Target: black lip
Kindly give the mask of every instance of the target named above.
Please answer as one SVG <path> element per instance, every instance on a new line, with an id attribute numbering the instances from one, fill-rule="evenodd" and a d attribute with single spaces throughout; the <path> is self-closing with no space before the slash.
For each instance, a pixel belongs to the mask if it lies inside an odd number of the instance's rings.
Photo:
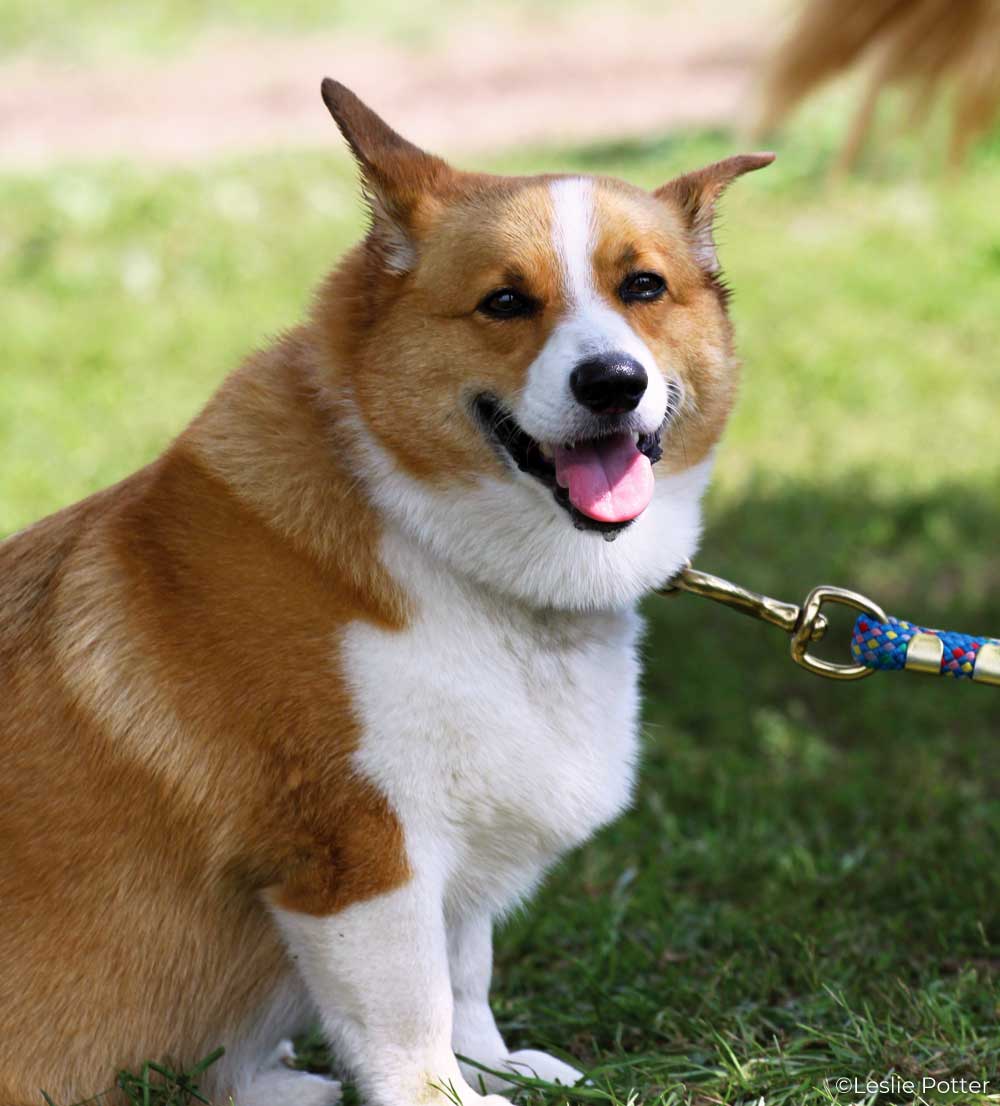
<path id="1" fill-rule="evenodd" d="M 536 479 L 551 490 L 556 501 L 568 513 L 576 529 L 595 531 L 604 535 L 607 540 L 613 540 L 623 530 L 630 526 L 633 520 L 620 523 L 608 523 L 590 518 L 576 509 L 570 501 L 568 491 L 557 483 L 554 464 L 543 456 L 539 443 L 522 429 L 510 411 L 491 393 L 481 393 L 474 399 L 473 408 L 475 416 L 490 440 L 522 471 Z M 640 435 L 636 446 L 655 464 L 662 457 L 660 439 L 662 426 L 655 432 Z M 622 428 L 610 420 L 607 435 L 618 432 Z"/>

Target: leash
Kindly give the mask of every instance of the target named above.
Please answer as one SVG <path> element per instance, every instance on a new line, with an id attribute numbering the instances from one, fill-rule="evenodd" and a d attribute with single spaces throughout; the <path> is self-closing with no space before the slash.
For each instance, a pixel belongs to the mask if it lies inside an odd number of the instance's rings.
<path id="1" fill-rule="evenodd" d="M 902 670 L 1000 686 L 1000 639 L 967 635 L 921 627 L 886 615 L 881 607 L 863 594 L 824 584 L 811 590 L 801 606 L 776 600 L 687 565 L 656 593 L 667 597 L 686 592 L 707 598 L 779 628 L 789 635 L 792 660 L 817 675 L 840 680 L 858 680 L 877 671 Z M 830 624 L 821 609 L 828 603 L 844 605 L 861 612 L 855 622 L 849 649 L 854 664 L 830 662 L 808 652 L 811 644 L 823 638 Z"/>

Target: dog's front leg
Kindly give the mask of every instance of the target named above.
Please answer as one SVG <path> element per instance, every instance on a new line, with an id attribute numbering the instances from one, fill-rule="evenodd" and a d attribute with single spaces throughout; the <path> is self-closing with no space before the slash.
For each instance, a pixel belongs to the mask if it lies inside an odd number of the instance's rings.
<path id="1" fill-rule="evenodd" d="M 455 1053 L 491 1068 L 499 1069 L 508 1056 L 508 1049 L 496 1025 L 489 1001 L 489 993 L 492 970 L 492 920 L 486 912 L 448 919 L 448 949 L 454 1004 L 452 1043 Z M 462 1070 L 474 1088 L 484 1084 L 495 1089 L 501 1081 L 463 1062 Z"/>
<path id="2" fill-rule="evenodd" d="M 495 1022 L 489 1003 L 489 990 L 492 971 L 492 925 L 490 915 L 484 913 L 448 920 L 448 949 L 454 999 L 453 1047 L 456 1053 L 494 1070 L 505 1070 L 571 1086 L 581 1078 L 581 1073 L 557 1058 L 536 1050 L 524 1050 L 509 1052 Z M 473 1087 L 485 1086 L 489 1090 L 503 1090 L 514 1085 L 509 1081 L 463 1063 L 462 1070 Z"/>
<path id="3" fill-rule="evenodd" d="M 451 1045 L 453 1010 L 441 890 L 436 881 L 415 876 L 402 887 L 322 917 L 277 907 L 273 910 L 288 945 L 319 1009 L 324 1027 L 339 1058 L 351 1069 L 369 1106 L 445 1106 L 457 1096 L 465 1106 L 510 1106 L 504 1098 L 476 1094 L 462 1077 Z"/>

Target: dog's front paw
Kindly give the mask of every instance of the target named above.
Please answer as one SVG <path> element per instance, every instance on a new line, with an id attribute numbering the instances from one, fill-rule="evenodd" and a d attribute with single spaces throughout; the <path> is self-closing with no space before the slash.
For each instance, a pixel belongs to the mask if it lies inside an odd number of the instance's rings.
<path id="1" fill-rule="evenodd" d="M 289 1064 L 295 1057 L 294 1048 L 290 1040 L 283 1040 L 267 1058 L 251 1083 L 236 1099 L 236 1106 L 337 1106 L 342 1096 L 340 1083 L 327 1078 L 291 1068 Z"/>
<path id="2" fill-rule="evenodd" d="M 432 1106 L 491 1106 L 511 1106 L 510 1102 L 502 1096 L 487 1092 L 498 1088 L 494 1087 L 483 1090 L 482 1084 L 477 1081 L 471 1085 L 463 1080 L 456 1083 L 451 1081 L 444 1085 L 438 1084 L 431 1084 L 432 1094 L 430 1098 L 421 1099 L 421 1103 L 428 1103 Z"/>
<path id="3" fill-rule="evenodd" d="M 567 1086 L 574 1086 L 582 1077 L 582 1073 L 566 1063 L 543 1052 L 529 1049 L 513 1052 L 504 1060 L 502 1067 L 508 1068 L 517 1074 L 541 1079 L 553 1083 L 557 1083 Z"/>
<path id="4" fill-rule="evenodd" d="M 305 1072 L 286 1069 L 261 1074 L 253 1083 L 236 1101 L 236 1106 L 337 1106 L 342 1096 L 340 1084 L 332 1080 Z"/>
<path id="5" fill-rule="evenodd" d="M 535 1078 L 572 1087 L 582 1078 L 582 1073 L 560 1060 L 540 1051 L 532 1050 L 521 1050 L 509 1054 L 505 1057 L 485 1065 L 497 1072 L 507 1070 L 518 1076 Z M 481 1087 L 490 1092 L 511 1090 L 517 1087 L 517 1083 L 496 1074 L 488 1073 L 470 1065 L 463 1065 L 463 1072 L 474 1087 Z"/>

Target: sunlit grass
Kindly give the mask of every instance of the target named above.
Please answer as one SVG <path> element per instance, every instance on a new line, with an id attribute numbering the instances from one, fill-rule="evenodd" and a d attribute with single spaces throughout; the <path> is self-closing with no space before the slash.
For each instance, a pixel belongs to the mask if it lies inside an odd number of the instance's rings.
<path id="1" fill-rule="evenodd" d="M 369 0 L 364 4 L 346 0 L 299 0 L 281 5 L 273 0 L 148 0 L 128 5 L 119 0 L 0 0 L 0 57 L 19 52 L 41 57 L 99 64 L 131 56 L 166 57 L 212 37 L 224 48 L 227 39 L 256 35 L 279 39 L 284 35 L 329 31 L 343 37 L 378 36 L 394 45 L 420 49 L 438 43 L 455 23 L 481 24 L 483 20 L 537 24 L 596 4 L 596 0 L 512 0 L 499 8 L 457 0 L 424 0 L 419 5 L 400 0 Z M 662 0 L 665 7 L 679 0 Z M 638 6 L 639 0 L 621 0 Z M 713 0 L 717 7 L 726 0 Z"/>

